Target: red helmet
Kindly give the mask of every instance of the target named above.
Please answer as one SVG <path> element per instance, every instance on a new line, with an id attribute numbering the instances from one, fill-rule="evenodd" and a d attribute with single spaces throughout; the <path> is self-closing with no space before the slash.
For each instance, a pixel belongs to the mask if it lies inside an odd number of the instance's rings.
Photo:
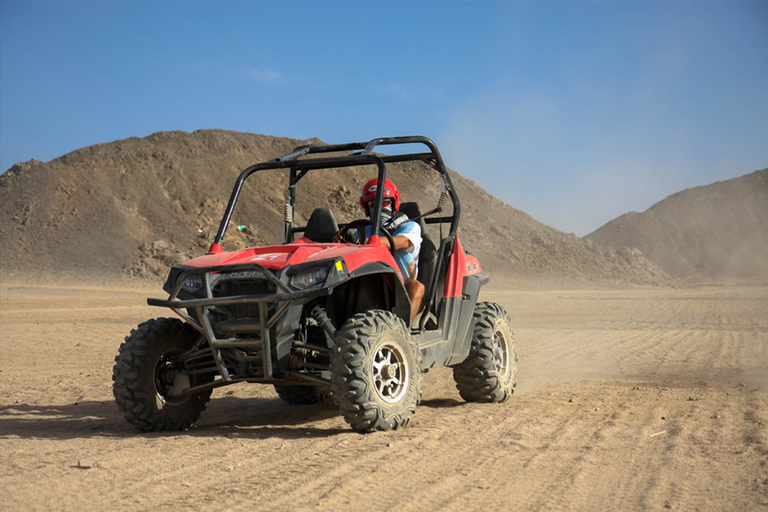
<path id="1" fill-rule="evenodd" d="M 368 201 L 375 200 L 378 184 L 378 178 L 373 178 L 364 185 L 359 202 L 361 206 L 367 215 L 371 215 L 367 205 Z M 386 179 L 384 184 L 383 197 L 392 199 L 394 203 L 394 210 L 399 212 L 400 200 L 401 196 L 395 185 L 388 179 Z"/>

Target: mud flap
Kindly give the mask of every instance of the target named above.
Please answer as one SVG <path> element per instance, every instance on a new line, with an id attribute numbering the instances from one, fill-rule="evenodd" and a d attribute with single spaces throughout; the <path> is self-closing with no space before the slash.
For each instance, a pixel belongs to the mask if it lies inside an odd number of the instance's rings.
<path id="1" fill-rule="evenodd" d="M 448 362 L 448 366 L 458 364 L 464 361 L 469 354 L 474 324 L 473 315 L 481 287 L 490 280 L 489 276 L 482 274 L 472 274 L 464 277 L 463 292 L 460 303 L 460 308 L 455 329 L 456 334 L 453 352 L 451 358 Z"/>

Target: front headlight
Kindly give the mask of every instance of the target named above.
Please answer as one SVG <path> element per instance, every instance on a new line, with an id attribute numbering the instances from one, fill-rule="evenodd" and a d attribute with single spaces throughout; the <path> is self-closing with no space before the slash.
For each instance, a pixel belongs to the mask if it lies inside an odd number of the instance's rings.
<path id="1" fill-rule="evenodd" d="M 298 273 L 291 278 L 291 283 L 295 288 L 302 289 L 308 288 L 323 283 L 327 276 L 329 270 L 325 267 L 320 267 Z"/>
<path id="2" fill-rule="evenodd" d="M 204 280 L 202 275 L 189 275 L 185 278 L 183 283 L 181 289 L 182 290 L 190 294 L 193 294 L 202 289 L 204 285 Z"/>

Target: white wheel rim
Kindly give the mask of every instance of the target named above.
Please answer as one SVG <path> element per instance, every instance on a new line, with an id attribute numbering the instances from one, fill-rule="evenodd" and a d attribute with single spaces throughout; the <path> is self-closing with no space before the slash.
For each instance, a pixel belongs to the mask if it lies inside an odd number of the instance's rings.
<path id="1" fill-rule="evenodd" d="M 397 344 L 390 342 L 383 342 L 376 350 L 373 357 L 372 371 L 374 386 L 380 398 L 387 403 L 396 403 L 402 400 L 407 393 L 410 379 L 409 364 L 404 352 Z"/>
<path id="2" fill-rule="evenodd" d="M 496 330 L 494 338 L 494 368 L 500 378 L 505 379 L 510 371 L 508 343 L 505 334 L 500 330 Z"/>

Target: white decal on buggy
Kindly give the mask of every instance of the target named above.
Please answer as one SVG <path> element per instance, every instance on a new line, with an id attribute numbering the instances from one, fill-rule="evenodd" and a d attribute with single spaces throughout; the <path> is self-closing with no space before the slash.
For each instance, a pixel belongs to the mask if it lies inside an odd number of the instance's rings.
<path id="1" fill-rule="evenodd" d="M 334 245 L 332 245 L 321 250 L 308 255 L 307 259 L 311 259 L 319 255 L 324 253 L 338 248 L 338 246 Z"/>
<path id="2" fill-rule="evenodd" d="M 280 253 L 267 253 L 269 254 L 264 254 L 253 257 L 250 261 L 269 261 L 280 258 L 283 255 Z"/>

